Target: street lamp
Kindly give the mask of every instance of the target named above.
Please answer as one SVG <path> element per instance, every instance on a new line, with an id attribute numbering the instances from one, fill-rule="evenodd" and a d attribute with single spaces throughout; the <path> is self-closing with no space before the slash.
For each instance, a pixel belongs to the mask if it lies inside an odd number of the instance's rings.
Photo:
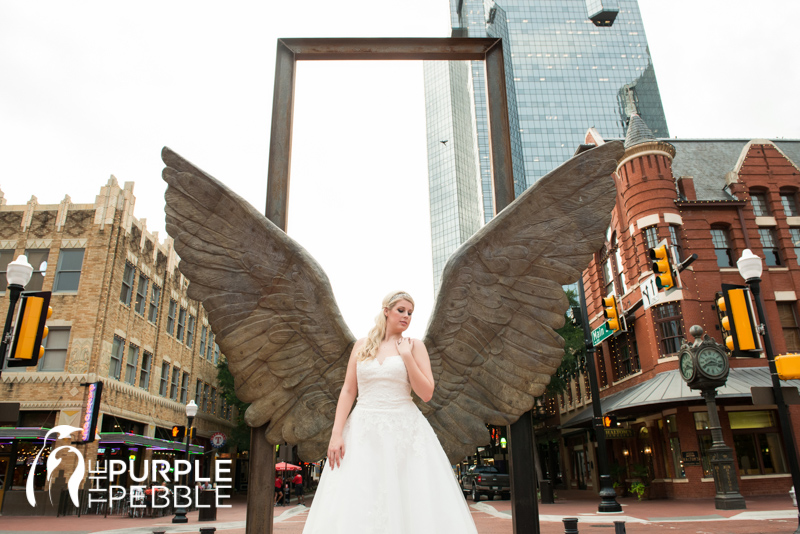
<path id="1" fill-rule="evenodd" d="M 197 413 L 198 407 L 194 400 L 190 400 L 186 407 L 186 413 L 188 421 L 186 429 L 186 436 L 185 457 L 188 462 L 189 460 L 189 451 L 192 425 L 193 420 Z M 180 507 L 176 510 L 176 514 L 173 518 L 172 523 L 188 523 L 187 510 L 185 507 Z M 185 476 L 184 482 L 189 482 L 188 472 Z"/>
<path id="2" fill-rule="evenodd" d="M 750 249 L 745 249 L 737 263 L 737 267 L 740 274 L 745 280 L 752 292 L 760 321 L 759 330 L 763 337 L 765 351 L 772 380 L 775 399 L 784 442 L 786 446 L 793 484 L 796 492 L 800 486 L 800 468 L 798 462 L 793 429 L 787 406 L 784 399 L 776 367 L 767 318 L 764 312 L 762 296 L 760 292 L 761 275 L 763 271 L 762 259 L 753 254 Z M 798 517 L 798 526 L 794 534 L 800 534 L 800 511 Z"/>
<path id="3" fill-rule="evenodd" d="M 9 308 L 7 315 L 0 346 L 0 373 L 4 366 L 10 336 L 11 325 L 15 308 L 21 293 L 32 277 L 33 267 L 29 264 L 25 255 L 20 255 L 17 259 L 8 264 L 6 274 L 8 284 L 9 300 Z"/>

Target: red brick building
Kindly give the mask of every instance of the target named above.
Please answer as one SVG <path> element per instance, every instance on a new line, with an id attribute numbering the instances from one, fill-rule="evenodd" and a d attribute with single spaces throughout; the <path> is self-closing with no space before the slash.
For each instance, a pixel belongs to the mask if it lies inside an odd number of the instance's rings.
<path id="1" fill-rule="evenodd" d="M 723 341 L 715 301 L 722 284 L 744 284 L 735 263 L 746 248 L 765 260 L 761 286 L 775 353 L 800 352 L 800 323 L 798 305 L 800 287 L 800 141 L 770 140 L 657 140 L 640 117 L 634 115 L 625 142 L 625 154 L 614 174 L 618 198 L 605 244 L 584 273 L 587 306 L 592 330 L 604 323 L 602 299 L 612 294 L 618 297 L 628 328 L 596 346 L 602 412 L 615 414 L 620 424 L 607 443 L 614 478 L 622 482 L 646 471 L 652 498 L 712 497 L 716 491 L 705 452 L 711 445 L 707 410 L 700 393 L 689 389 L 678 372 L 678 352 L 692 325 L 698 325 L 719 342 Z M 753 405 L 751 386 L 772 386 L 764 353 L 758 358 L 732 358 L 728 385 L 718 390 L 719 414 L 726 444 L 734 449 L 741 494 L 787 493 L 792 485 L 775 405 Z M 591 423 L 591 404 L 587 376 L 579 369 L 567 393 L 549 401 L 550 419 L 537 432 L 544 474 L 560 481 L 562 487 L 597 491 L 596 452 Z M 642 291 L 653 275 L 647 250 L 665 239 L 681 261 L 696 253 L 699 258 L 680 274 L 679 288 L 664 294 L 652 306 L 641 306 Z M 800 443 L 800 406 L 790 407 L 796 438 Z M 605 142 L 595 129 L 587 131 L 586 145 L 599 145 Z"/>

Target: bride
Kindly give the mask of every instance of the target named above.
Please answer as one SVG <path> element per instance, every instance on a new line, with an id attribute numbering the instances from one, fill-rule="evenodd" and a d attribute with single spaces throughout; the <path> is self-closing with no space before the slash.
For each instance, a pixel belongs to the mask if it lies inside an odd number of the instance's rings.
<path id="1" fill-rule="evenodd" d="M 338 401 L 326 465 L 304 528 L 304 534 L 417 534 L 478 533 L 445 453 L 429 423 L 413 402 L 411 389 L 426 403 L 432 398 L 435 386 L 428 353 L 422 341 L 402 337 L 412 318 L 414 301 L 407 292 L 392 292 L 384 298 L 381 311 L 367 337 L 356 342 L 349 359 L 345 380 Z M 356 407 L 350 412 L 358 394 Z"/>

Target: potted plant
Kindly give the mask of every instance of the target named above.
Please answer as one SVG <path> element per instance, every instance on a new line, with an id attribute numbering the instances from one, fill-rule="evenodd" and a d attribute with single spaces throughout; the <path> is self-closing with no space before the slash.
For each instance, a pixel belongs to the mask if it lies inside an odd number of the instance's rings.
<path id="1" fill-rule="evenodd" d="M 623 497 L 625 492 L 625 487 L 623 483 L 615 481 L 614 483 L 613 481 L 613 487 L 616 493 L 617 498 L 618 497 Z"/>
<path id="2" fill-rule="evenodd" d="M 637 497 L 639 501 L 646 499 L 649 495 L 649 487 L 640 481 L 636 481 L 631 484 L 630 489 L 631 493 Z"/>

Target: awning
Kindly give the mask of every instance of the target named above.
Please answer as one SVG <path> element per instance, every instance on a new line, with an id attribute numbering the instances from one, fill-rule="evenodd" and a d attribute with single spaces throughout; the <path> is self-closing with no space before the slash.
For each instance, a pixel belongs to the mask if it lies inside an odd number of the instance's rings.
<path id="1" fill-rule="evenodd" d="M 690 389 L 677 370 L 664 371 L 644 382 L 601 399 L 602 413 L 627 412 L 636 412 L 635 408 L 653 405 L 672 405 L 704 402 L 700 391 Z M 725 386 L 717 389 L 717 399 L 751 398 L 751 387 L 772 387 L 772 381 L 768 367 L 732 368 Z M 590 423 L 593 417 L 593 410 L 591 404 L 561 424 L 561 428 L 575 427 Z M 800 387 L 800 380 L 781 381 L 782 386 Z"/>
<path id="2" fill-rule="evenodd" d="M 165 440 L 127 433 L 120 433 L 110 432 L 108 433 L 100 433 L 99 446 L 106 446 L 120 444 L 124 444 L 138 446 L 156 450 L 167 450 L 184 452 L 186 447 L 185 443 Z M 0 430 L 0 439 L 44 439 L 47 433 L 51 429 L 36 427 L 2 427 Z M 190 447 L 190 453 L 195 454 L 204 454 L 204 447 L 192 444 Z M 55 438 L 52 434 L 50 439 Z"/>

